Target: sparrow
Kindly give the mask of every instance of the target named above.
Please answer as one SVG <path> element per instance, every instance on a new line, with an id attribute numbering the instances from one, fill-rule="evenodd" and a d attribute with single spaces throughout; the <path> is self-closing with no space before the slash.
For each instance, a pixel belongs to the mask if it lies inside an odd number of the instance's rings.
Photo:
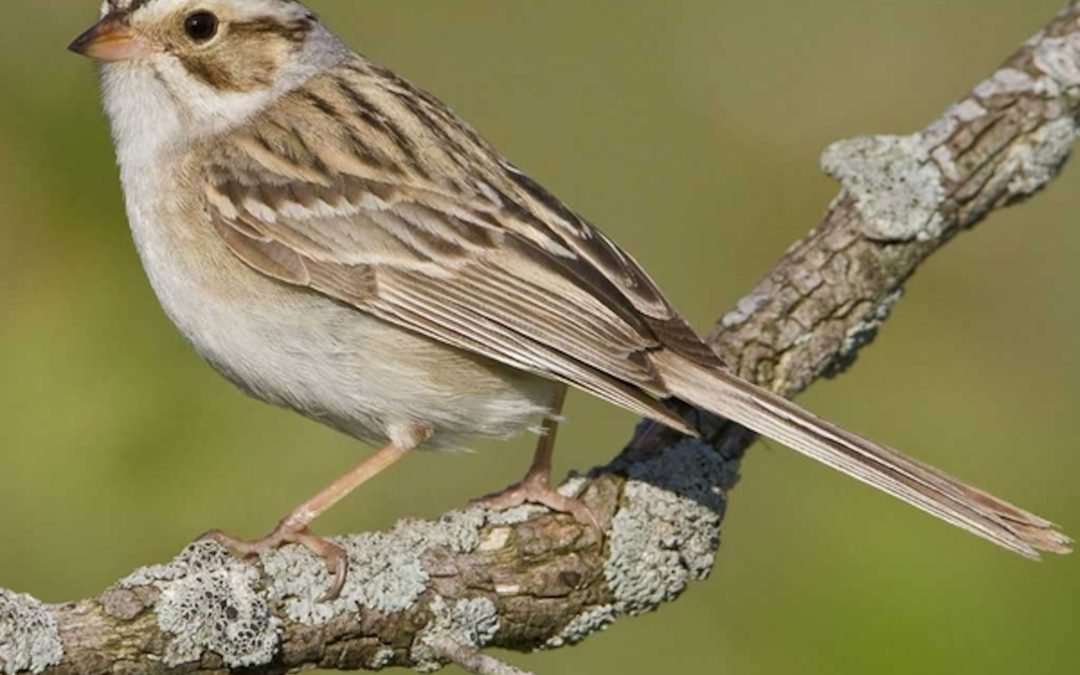
<path id="1" fill-rule="evenodd" d="M 133 239 L 161 306 L 208 364 L 249 395 L 296 412 L 381 448 L 285 517 L 266 538 L 246 542 L 216 531 L 211 536 L 244 556 L 296 542 L 324 559 L 333 575 L 332 598 L 344 583 L 347 564 L 343 549 L 310 530 L 312 521 L 358 486 L 418 448 L 459 448 L 469 437 L 509 437 L 540 426 L 538 449 L 524 480 L 484 501 L 497 509 L 532 502 L 590 521 L 588 508 L 550 487 L 551 454 L 566 388 L 571 386 L 693 437 L 695 431 L 664 402 L 671 398 L 726 418 L 1016 553 L 1035 558 L 1039 552 L 1068 553 L 1071 543 L 1053 524 L 887 447 L 852 433 L 729 373 L 631 256 L 509 161 L 437 98 L 348 48 L 314 13 L 296 0 L 106 0 L 99 21 L 72 43 L 70 50 L 99 61 L 104 108 L 110 122 Z"/>

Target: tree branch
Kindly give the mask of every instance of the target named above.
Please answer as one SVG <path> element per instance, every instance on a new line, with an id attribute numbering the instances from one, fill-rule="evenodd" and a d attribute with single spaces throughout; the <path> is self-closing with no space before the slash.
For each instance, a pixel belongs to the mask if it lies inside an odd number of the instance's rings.
<path id="1" fill-rule="evenodd" d="M 254 564 L 237 560 L 213 543 L 194 543 L 170 564 L 138 570 L 96 598 L 51 607 L 28 597 L 0 590 L 0 672 L 34 671 L 61 674 L 208 672 L 242 668 L 274 674 L 307 666 L 373 670 L 397 665 L 429 670 L 453 661 L 481 674 L 518 672 L 479 653 L 485 646 L 531 651 L 574 643 L 623 616 L 651 611 L 709 573 L 718 544 L 726 494 L 736 482 L 738 462 L 753 437 L 740 428 L 685 410 L 709 441 L 689 441 L 653 424 L 642 424 L 633 443 L 612 464 L 570 481 L 563 489 L 581 493 L 607 530 L 605 540 L 566 517 L 530 507 L 499 514 L 476 509 L 449 513 L 435 522 L 403 521 L 391 531 L 339 538 L 349 555 L 351 573 L 342 595 L 330 604 L 317 601 L 330 580 L 322 563 L 297 546 L 265 554 Z M 974 226 L 994 210 L 1035 194 L 1058 174 L 1077 135 L 1080 116 L 1080 1 L 1075 1 L 973 92 L 921 132 L 910 136 L 861 138 L 836 144 L 825 153 L 822 166 L 844 186 L 819 227 L 793 249 L 708 337 L 711 344 L 742 377 L 790 396 L 852 365 L 859 349 L 872 340 L 919 264 L 963 229 Z"/>

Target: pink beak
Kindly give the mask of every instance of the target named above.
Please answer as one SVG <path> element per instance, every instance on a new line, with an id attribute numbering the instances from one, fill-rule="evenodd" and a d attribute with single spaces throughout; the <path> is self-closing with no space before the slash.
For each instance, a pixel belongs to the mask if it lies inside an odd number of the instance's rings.
<path id="1" fill-rule="evenodd" d="M 110 14 L 75 39 L 67 49 L 73 52 L 105 63 L 125 61 L 149 55 L 154 51 L 149 44 L 134 35 L 125 17 Z"/>

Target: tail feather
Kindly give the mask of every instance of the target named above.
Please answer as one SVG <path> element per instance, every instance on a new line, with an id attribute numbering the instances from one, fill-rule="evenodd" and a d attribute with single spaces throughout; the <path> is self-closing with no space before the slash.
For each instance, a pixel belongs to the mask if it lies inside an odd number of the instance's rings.
<path id="1" fill-rule="evenodd" d="M 868 440 L 817 417 L 785 399 L 719 370 L 713 370 L 670 351 L 662 351 L 653 355 L 653 359 L 671 394 L 689 403 L 731 420 L 751 430 L 780 442 L 803 454 L 915 506 L 939 518 L 1028 558 L 1039 559 L 1039 551 L 1063 554 L 1071 552 L 1071 540 L 1057 531 L 1054 524 L 960 481 L 935 468 Z"/>

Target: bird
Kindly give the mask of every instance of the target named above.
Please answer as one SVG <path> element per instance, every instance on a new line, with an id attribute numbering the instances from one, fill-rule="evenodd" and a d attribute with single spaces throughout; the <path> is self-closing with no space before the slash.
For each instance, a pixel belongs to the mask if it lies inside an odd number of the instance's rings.
<path id="1" fill-rule="evenodd" d="M 302 545 L 324 560 L 333 578 L 327 597 L 335 597 L 346 580 L 347 556 L 338 545 L 310 530 L 313 520 L 359 486 L 418 448 L 454 449 L 476 437 L 508 438 L 532 429 L 540 433 L 532 464 L 522 481 L 485 499 L 494 509 L 532 502 L 588 522 L 592 515 L 580 500 L 559 494 L 550 481 L 554 437 L 569 386 L 692 437 L 697 433 L 667 404 L 671 399 L 721 416 L 1022 556 L 1070 552 L 1072 543 L 1052 523 L 885 446 L 855 434 L 729 372 L 630 254 L 503 156 L 483 136 L 434 96 L 348 47 L 318 16 L 297 0 L 105 0 L 98 21 L 69 46 L 99 63 L 103 106 L 110 124 L 130 228 L 147 276 L 166 314 L 205 361 L 248 395 L 297 412 L 380 449 L 283 518 L 266 537 L 248 542 L 217 531 L 208 535 L 244 557 L 290 544 Z"/>

